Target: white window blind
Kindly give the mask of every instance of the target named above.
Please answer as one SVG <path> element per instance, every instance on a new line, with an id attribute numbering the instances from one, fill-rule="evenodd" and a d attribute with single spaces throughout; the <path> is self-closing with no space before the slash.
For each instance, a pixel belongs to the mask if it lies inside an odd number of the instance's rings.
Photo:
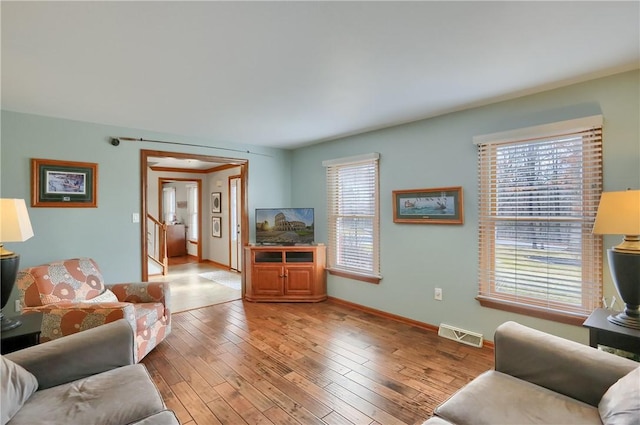
<path id="1" fill-rule="evenodd" d="M 188 239 L 192 241 L 197 241 L 198 239 L 198 192 L 196 185 L 186 185 L 187 193 L 187 205 L 189 221 L 188 228 Z"/>
<path id="2" fill-rule="evenodd" d="M 591 233 L 602 188 L 602 131 L 601 116 L 588 119 L 576 120 L 524 130 L 520 133 L 482 136 L 478 142 L 479 200 L 479 300 L 482 305 L 573 323 L 579 323 L 599 305 L 602 297 L 602 238 Z"/>
<path id="3" fill-rule="evenodd" d="M 379 258 L 379 166 L 379 154 L 375 153 L 356 157 L 345 158 L 322 162 L 326 168 L 327 188 L 329 271 L 342 272 L 357 278 L 359 276 L 373 278 L 376 282 L 380 279 Z"/>
<path id="4" fill-rule="evenodd" d="M 164 222 L 171 224 L 175 222 L 176 218 L 176 188 L 169 186 L 167 187 L 163 187 L 163 204 Z"/>

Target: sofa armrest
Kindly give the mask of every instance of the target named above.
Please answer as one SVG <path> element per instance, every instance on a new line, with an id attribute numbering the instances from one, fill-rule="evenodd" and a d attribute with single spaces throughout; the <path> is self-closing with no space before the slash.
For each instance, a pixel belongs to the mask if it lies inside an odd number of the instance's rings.
<path id="1" fill-rule="evenodd" d="M 166 306 L 169 307 L 170 288 L 168 282 L 136 282 L 134 283 L 119 283 L 106 285 L 106 287 L 112 291 L 120 301 L 124 302 L 139 303 L 161 303 Z"/>
<path id="2" fill-rule="evenodd" d="M 134 354 L 135 346 L 133 328 L 124 320 L 120 320 L 62 338 L 10 353 L 4 356 L 22 366 L 36 377 L 40 390 L 70 382 L 122 366 L 134 364 Z"/>
<path id="3" fill-rule="evenodd" d="M 502 372 L 590 404 L 595 407 L 609 387 L 637 366 L 636 362 L 572 341 L 527 327 L 514 322 L 506 322 L 498 327 L 495 334 L 495 370 Z"/>

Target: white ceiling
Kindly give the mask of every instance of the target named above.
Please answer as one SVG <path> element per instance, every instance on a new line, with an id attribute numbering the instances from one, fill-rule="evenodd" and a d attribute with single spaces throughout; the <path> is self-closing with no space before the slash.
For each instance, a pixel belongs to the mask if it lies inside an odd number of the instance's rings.
<path id="1" fill-rule="evenodd" d="M 236 143 L 291 148 L 464 109 L 640 67 L 640 2 L 302 2 L 2 2 L 2 109 L 202 138 L 207 144 Z"/>

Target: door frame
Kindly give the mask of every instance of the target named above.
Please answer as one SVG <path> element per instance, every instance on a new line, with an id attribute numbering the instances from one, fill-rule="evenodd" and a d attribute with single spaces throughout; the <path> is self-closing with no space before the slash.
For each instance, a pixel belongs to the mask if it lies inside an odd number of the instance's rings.
<path id="1" fill-rule="evenodd" d="M 240 217 L 241 239 L 241 245 L 242 247 L 238 250 L 237 243 L 235 243 L 235 247 L 232 239 L 230 236 L 229 243 L 229 263 L 231 266 L 233 254 L 231 250 L 237 250 L 239 251 L 236 255 L 237 256 L 238 268 L 234 269 L 237 271 L 243 272 L 244 267 L 242 253 L 243 249 L 242 248 L 247 245 L 243 243 L 244 239 L 244 234 L 248 232 L 248 228 L 244 227 L 244 222 L 242 222 L 242 216 Z M 240 180 L 240 187 L 242 190 L 243 182 L 243 176 L 239 174 L 228 177 L 228 192 L 230 197 L 231 192 L 232 180 Z M 231 200 L 229 203 L 229 235 L 232 231 L 237 233 L 237 229 L 233 229 L 231 226 L 231 217 L 233 212 L 231 208 Z M 242 204 L 242 198 L 240 201 L 240 207 Z M 241 212 L 242 215 L 242 210 L 238 208 Z"/>
<path id="2" fill-rule="evenodd" d="M 244 159 L 196 154 L 140 149 L 141 191 L 141 252 L 141 277 L 142 281 L 148 281 L 148 259 L 147 234 L 148 228 L 147 224 L 148 206 L 147 198 L 148 184 L 148 157 L 166 157 L 182 159 L 194 159 L 208 162 L 212 162 L 230 166 L 236 166 L 240 167 L 241 184 L 241 203 L 240 208 L 242 216 L 242 225 L 244 229 L 248 229 L 249 225 L 248 204 L 248 173 L 249 159 Z M 248 236 L 249 232 L 245 231 L 242 235 L 242 246 L 248 246 Z M 193 172 L 195 170 L 177 169 L 174 171 L 185 172 Z M 201 250 L 203 241 L 200 241 L 199 251 Z M 201 216 L 201 222 L 200 231 L 202 228 L 203 218 Z M 204 210 L 200 204 L 201 211 L 205 211 Z M 201 169 L 195 172 L 203 172 Z M 205 171 L 207 175 L 210 172 Z"/>

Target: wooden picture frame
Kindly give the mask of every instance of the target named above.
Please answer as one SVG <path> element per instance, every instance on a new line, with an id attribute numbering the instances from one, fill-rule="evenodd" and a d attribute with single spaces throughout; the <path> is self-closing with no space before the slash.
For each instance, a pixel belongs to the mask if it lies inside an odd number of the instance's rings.
<path id="1" fill-rule="evenodd" d="M 221 217 L 212 217 L 211 230 L 212 228 L 212 237 L 222 238 L 221 229 Z"/>
<path id="2" fill-rule="evenodd" d="M 211 212 L 214 213 L 221 213 L 222 210 L 221 205 L 221 192 L 213 192 L 211 195 Z"/>
<path id="3" fill-rule="evenodd" d="M 397 190 L 393 191 L 393 222 L 398 223 L 425 224 L 463 224 L 464 220 L 463 209 L 463 194 L 462 187 L 443 187 L 441 188 L 418 189 L 404 190 Z"/>
<path id="4" fill-rule="evenodd" d="M 32 176 L 31 187 L 31 207 L 88 208 L 97 208 L 97 195 L 98 163 L 78 162 L 31 158 L 31 172 Z"/>

